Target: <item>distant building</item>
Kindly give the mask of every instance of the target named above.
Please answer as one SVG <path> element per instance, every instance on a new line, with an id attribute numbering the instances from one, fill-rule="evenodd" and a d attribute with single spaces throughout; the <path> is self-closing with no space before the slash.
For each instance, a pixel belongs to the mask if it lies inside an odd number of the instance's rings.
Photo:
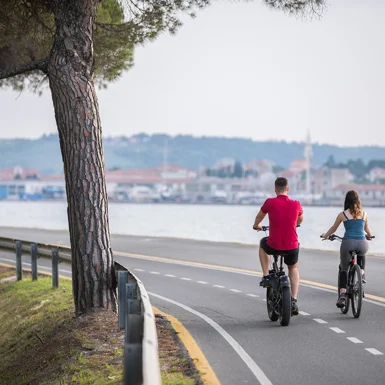
<path id="1" fill-rule="evenodd" d="M 274 163 L 271 161 L 263 159 L 264 160 L 255 160 L 248 163 L 244 165 L 245 172 L 246 171 L 255 171 L 258 175 L 265 173 L 272 172 L 273 170 Z"/>
<path id="2" fill-rule="evenodd" d="M 61 199 L 65 197 L 65 184 L 63 176 L 40 176 L 39 170 L 35 169 L 25 169 L 18 167 L 10 169 L 4 169 L 0 170 L 0 199 L 23 200 L 56 199 Z"/>
<path id="3" fill-rule="evenodd" d="M 366 185 L 362 184 L 341 184 L 336 186 L 330 191 L 326 195 L 331 202 L 338 203 L 342 206 L 345 196 L 348 191 L 353 190 L 357 191 L 364 206 L 365 205 L 378 205 L 385 206 L 385 185 L 375 184 Z"/>
<path id="4" fill-rule="evenodd" d="M 377 182 L 381 182 L 385 181 L 385 168 L 372 168 L 368 174 L 368 179 L 373 183 Z"/>

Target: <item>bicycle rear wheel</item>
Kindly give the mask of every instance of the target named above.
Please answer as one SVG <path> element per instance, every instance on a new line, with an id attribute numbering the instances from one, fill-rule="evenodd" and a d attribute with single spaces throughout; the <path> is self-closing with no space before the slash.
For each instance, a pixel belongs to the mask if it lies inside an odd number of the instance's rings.
<path id="1" fill-rule="evenodd" d="M 351 290 L 351 295 L 352 309 L 353 315 L 356 319 L 360 316 L 362 305 L 362 299 L 363 295 L 362 290 L 363 292 L 362 285 L 362 280 L 360 268 L 358 265 L 354 265 L 351 269 L 351 276 L 349 284 L 350 284 Z"/>
<path id="2" fill-rule="evenodd" d="M 280 322 L 281 326 L 288 326 L 290 322 L 291 314 L 291 291 L 290 287 L 282 287 L 279 289 L 280 297 L 280 315 L 279 313 Z"/>
<path id="3" fill-rule="evenodd" d="M 348 295 L 349 294 L 346 294 L 345 305 L 344 307 L 340 308 L 340 309 L 343 314 L 347 314 L 349 310 L 350 304 L 350 299 Z M 339 298 L 340 288 L 340 269 L 339 267 L 338 276 L 338 296 L 337 300 Z"/>
<path id="4" fill-rule="evenodd" d="M 269 318 L 272 321 L 277 321 L 279 318 L 279 313 L 278 313 L 274 310 L 274 306 L 276 301 L 274 297 L 274 292 L 272 288 L 268 287 L 266 292 L 266 296 L 267 310 Z"/>

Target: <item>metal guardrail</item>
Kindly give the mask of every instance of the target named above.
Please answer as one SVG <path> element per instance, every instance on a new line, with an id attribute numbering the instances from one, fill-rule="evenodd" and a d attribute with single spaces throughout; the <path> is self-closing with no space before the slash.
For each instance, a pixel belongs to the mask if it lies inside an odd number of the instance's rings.
<path id="1" fill-rule="evenodd" d="M 149 297 L 143 283 L 123 266 L 115 262 L 115 267 L 118 277 L 118 329 L 125 329 L 124 352 L 124 385 L 161 385 L 161 379 L 158 352 L 158 345 L 155 319 Z M 18 280 L 22 279 L 22 254 L 31 254 L 32 279 L 37 279 L 37 257 L 52 259 L 52 268 L 53 286 L 58 288 L 58 264 L 62 261 L 71 262 L 71 248 L 66 246 L 29 242 L 29 241 L 0 237 L 0 250 L 16 252 L 17 268 L 17 276 Z"/>

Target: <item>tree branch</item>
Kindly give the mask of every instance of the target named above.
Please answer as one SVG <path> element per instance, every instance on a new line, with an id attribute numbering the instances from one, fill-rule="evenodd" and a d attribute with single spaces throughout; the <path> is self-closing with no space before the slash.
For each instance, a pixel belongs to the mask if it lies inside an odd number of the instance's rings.
<path id="1" fill-rule="evenodd" d="M 35 61 L 28 62 L 16 67 L 7 69 L 0 69 L 0 80 L 8 78 L 28 72 L 35 70 L 40 70 L 45 73 L 49 72 L 48 71 L 48 67 L 49 59 L 47 56 L 47 58 Z"/>

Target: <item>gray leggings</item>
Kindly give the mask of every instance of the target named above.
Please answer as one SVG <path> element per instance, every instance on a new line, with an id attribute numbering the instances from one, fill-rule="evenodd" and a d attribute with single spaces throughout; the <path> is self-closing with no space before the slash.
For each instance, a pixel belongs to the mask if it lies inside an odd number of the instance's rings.
<path id="1" fill-rule="evenodd" d="M 365 256 L 368 251 L 369 247 L 367 240 L 345 239 L 341 242 L 340 253 L 340 288 L 346 288 L 347 284 L 347 272 L 351 258 L 349 251 L 354 250 L 357 252 L 357 263 L 363 270 L 365 267 Z"/>

